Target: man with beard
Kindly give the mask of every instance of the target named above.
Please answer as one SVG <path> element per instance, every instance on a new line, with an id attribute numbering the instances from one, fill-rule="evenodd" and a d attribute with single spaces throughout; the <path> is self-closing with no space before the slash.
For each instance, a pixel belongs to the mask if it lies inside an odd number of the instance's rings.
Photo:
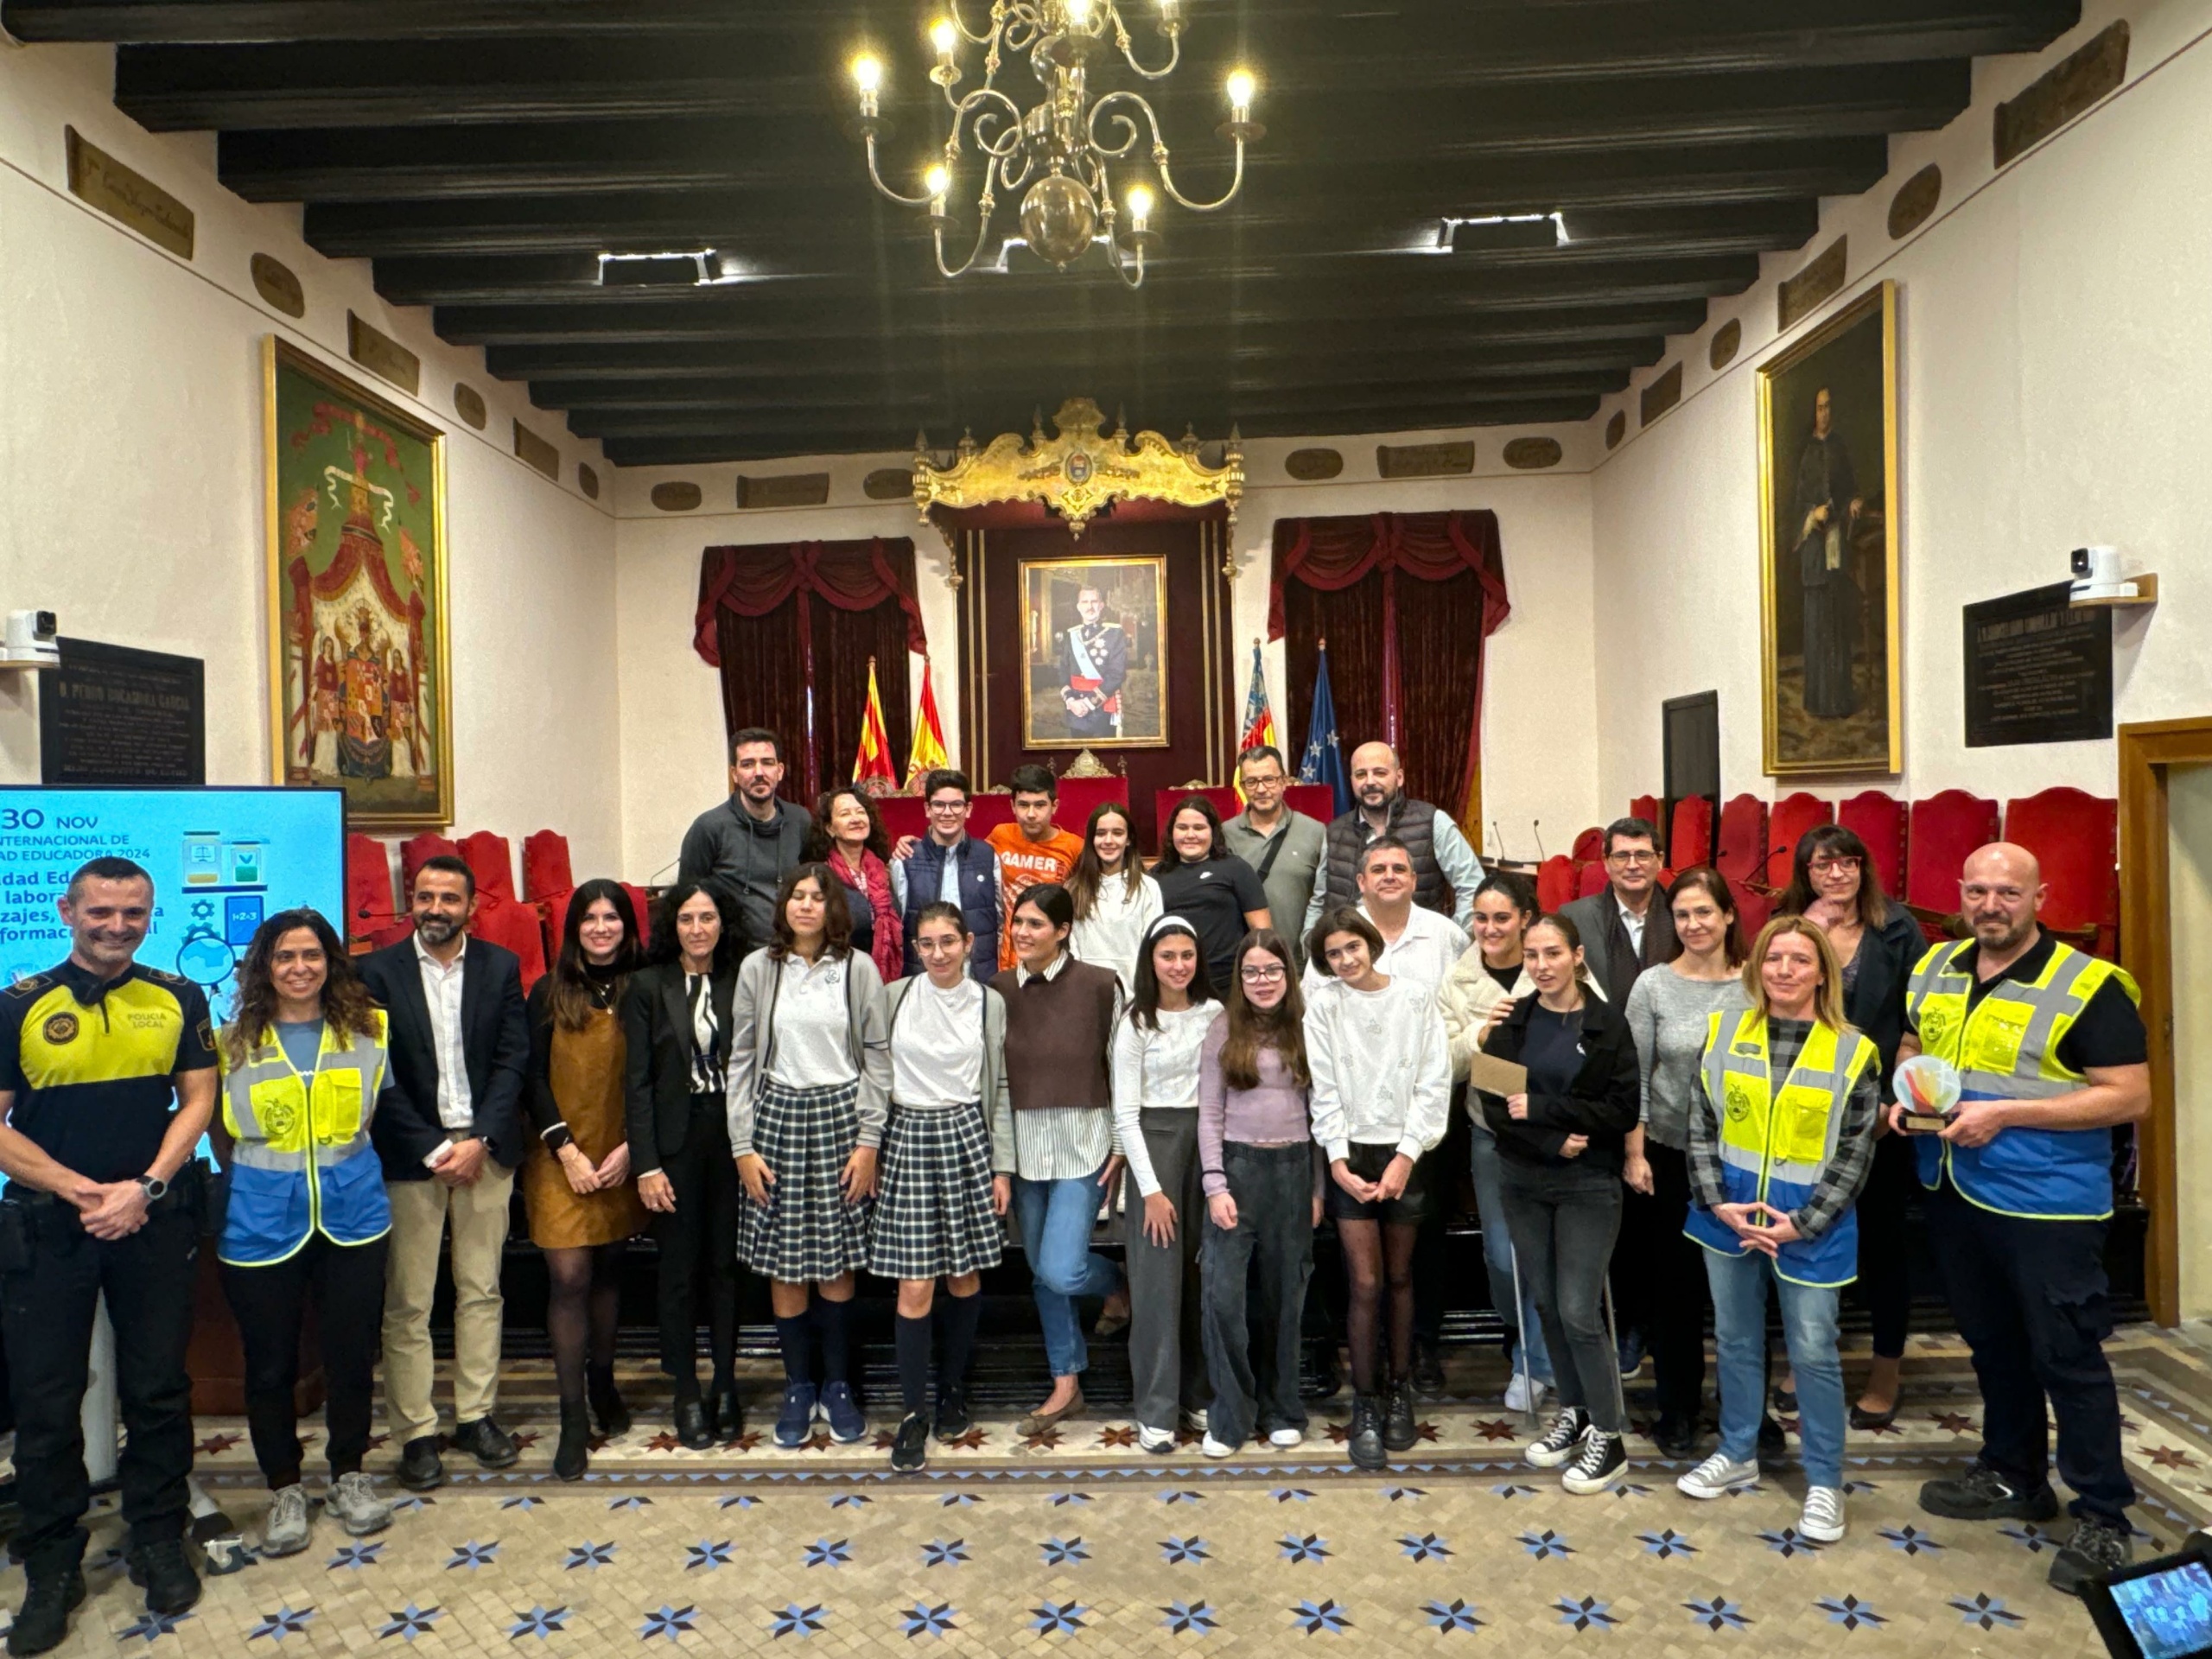
<path id="1" fill-rule="evenodd" d="M 783 876 L 800 861 L 812 823 L 810 812 L 778 797 L 786 768 L 781 738 L 764 728 L 746 728 L 732 736 L 728 798 L 696 817 L 682 842 L 677 882 L 712 882 L 735 898 L 743 925 L 742 950 L 748 952 L 766 944 L 773 934 L 775 900 Z"/>
<path id="2" fill-rule="evenodd" d="M 2133 1484 L 2123 1465 L 2120 1408 L 2102 1344 L 2112 1325 L 2103 1247 L 2113 1205 L 2113 1128 L 2145 1118 L 2151 1105 L 2146 1038 L 2136 984 L 2123 969 L 2052 938 L 2037 921 L 2047 893 L 2036 858 L 2024 848 L 2003 842 L 1985 846 L 1967 860 L 1961 885 L 1961 912 L 1974 938 L 1933 946 L 1910 977 L 1900 1063 L 1923 1053 L 1945 1060 L 1961 1074 L 1961 1096 L 1940 1133 L 1914 1135 L 1931 1254 L 1974 1365 L 1985 1404 L 1982 1450 L 1962 1476 L 1925 1483 L 1919 1501 L 1928 1512 L 1955 1520 L 2049 1522 L 2059 1505 L 2050 1483 L 2046 1396 L 2056 1424 L 2056 1468 L 2070 1491 L 2076 1528 L 2048 1570 L 2050 1585 L 2071 1594 L 2130 1561 Z M 1891 1107 L 1891 1128 L 1903 1130 L 1903 1107 Z"/>
<path id="3" fill-rule="evenodd" d="M 1351 782 L 1357 805 L 1328 825 L 1325 853 L 1305 917 L 1304 931 L 1317 925 L 1325 908 L 1359 903 L 1358 857 L 1368 843 L 1383 836 L 1392 836 L 1404 843 L 1414 873 L 1414 901 L 1425 908 L 1451 914 L 1464 934 L 1471 926 L 1474 889 L 1482 879 L 1479 861 L 1459 826 L 1445 810 L 1404 795 L 1404 770 L 1393 747 L 1377 741 L 1360 745 L 1351 755 Z"/>
<path id="4" fill-rule="evenodd" d="M 362 959 L 361 979 L 388 1014 L 391 1090 L 378 1109 L 371 1131 L 384 1168 L 392 1216 L 383 1328 L 384 1380 L 388 1428 L 403 1450 L 397 1478 L 411 1491 L 426 1491 L 442 1484 L 429 1322 L 442 1242 L 448 1232 L 454 1293 L 453 1388 L 457 1423 L 452 1443 L 487 1469 L 510 1467 L 519 1455 L 516 1441 L 493 1421 L 504 1311 L 499 1276 L 515 1168 L 525 1151 L 520 1106 L 531 1048 L 518 957 L 464 931 L 476 903 L 473 874 L 462 859 L 444 855 L 427 861 L 415 874 L 410 894 L 413 935 Z"/>
<path id="5" fill-rule="evenodd" d="M 135 962 L 154 912 L 151 876 L 131 860 L 107 855 L 78 868 L 57 908 L 72 939 L 67 960 L 0 992 L 0 1167 L 9 1183 L 0 1217 L 5 1337 L 16 1421 L 14 1485 L 22 1516 L 13 1542 L 28 1582 L 7 1640 L 10 1655 L 44 1653 L 67 1637 L 68 1613 L 84 1599 L 85 1516 L 91 1498 L 80 1424 L 96 1307 L 105 1294 L 115 1334 L 114 1376 L 126 1438 L 119 1469 L 128 1572 L 153 1615 L 181 1615 L 198 1600 L 201 1587 L 183 1551 L 194 1443 L 187 1362 L 197 1260 L 200 1167 L 191 1156 L 212 1116 L 218 1078 L 208 1007 L 198 986 Z"/>

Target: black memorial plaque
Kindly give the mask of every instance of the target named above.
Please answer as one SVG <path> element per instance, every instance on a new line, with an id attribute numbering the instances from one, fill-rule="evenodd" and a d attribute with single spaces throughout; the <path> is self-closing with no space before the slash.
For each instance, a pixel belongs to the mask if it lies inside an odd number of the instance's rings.
<path id="1" fill-rule="evenodd" d="M 59 639 L 60 666 L 41 677 L 40 715 L 42 784 L 51 786 L 205 785 L 206 779 L 204 665 L 202 659 L 66 638 Z"/>
<path id="2" fill-rule="evenodd" d="M 1969 747 L 2108 739 L 2113 735 L 2113 668 L 2110 610 L 2069 605 L 2069 583 L 2061 582 L 1964 607 L 1965 743 Z"/>

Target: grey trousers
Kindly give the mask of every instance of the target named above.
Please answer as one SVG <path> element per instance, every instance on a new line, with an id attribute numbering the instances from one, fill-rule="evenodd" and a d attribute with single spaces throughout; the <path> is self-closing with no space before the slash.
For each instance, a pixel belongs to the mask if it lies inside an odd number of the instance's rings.
<path id="1" fill-rule="evenodd" d="M 1143 1228 L 1144 1201 L 1133 1179 L 1126 1178 L 1125 1249 L 1131 1305 L 1128 1351 L 1133 1387 L 1133 1415 L 1140 1426 L 1173 1430 L 1179 1413 L 1205 1408 L 1208 1390 L 1200 1324 L 1199 1254 L 1207 1220 L 1197 1147 L 1196 1109 L 1142 1109 L 1139 1122 L 1160 1190 L 1175 1205 L 1177 1225 L 1173 1242 L 1163 1248 L 1151 1243 Z"/>
<path id="2" fill-rule="evenodd" d="M 1224 1171 L 1237 1210 L 1237 1226 L 1224 1231 L 1208 1220 L 1201 1259 L 1205 1355 L 1214 1393 L 1207 1426 L 1214 1439 L 1235 1447 L 1261 1430 L 1306 1427 L 1309 1417 L 1300 1401 L 1301 1312 L 1313 1268 L 1313 1150 L 1310 1143 L 1268 1147 L 1228 1141 L 1224 1147 Z"/>
<path id="3" fill-rule="evenodd" d="M 1624 1433 L 1617 1352 L 1607 1327 L 1603 1300 L 1610 1261 L 1622 1217 L 1624 1187 L 1619 1171 L 1596 1166 L 1540 1166 L 1501 1158 L 1502 1197 L 1525 1290 L 1534 1303 L 1544 1332 L 1560 1405 L 1584 1408 L 1601 1432 Z"/>

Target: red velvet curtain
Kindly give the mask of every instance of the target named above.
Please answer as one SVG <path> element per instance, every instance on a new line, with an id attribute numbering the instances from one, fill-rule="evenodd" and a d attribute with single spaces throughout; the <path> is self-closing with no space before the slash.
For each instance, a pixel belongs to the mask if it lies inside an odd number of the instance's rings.
<path id="1" fill-rule="evenodd" d="M 1478 800 L 1484 645 L 1510 613 L 1496 515 L 1484 510 L 1277 521 L 1270 597 L 1269 638 L 1287 638 L 1293 736 L 1303 732 L 1301 705 L 1309 709 L 1318 635 L 1329 638 L 1332 689 L 1345 747 L 1378 735 L 1397 747 L 1407 770 L 1408 791 L 1463 817 Z M 1408 594 L 1405 581 L 1423 584 Z"/>
<path id="2" fill-rule="evenodd" d="M 908 652 L 926 650 L 915 592 L 912 543 L 908 539 L 708 548 L 703 554 L 694 644 L 701 658 L 720 669 L 727 732 L 755 724 L 780 733 L 790 760 L 785 792 L 810 804 L 819 789 L 849 778 L 863 723 L 868 658 L 874 657 L 886 726 L 897 766 L 909 742 Z"/>

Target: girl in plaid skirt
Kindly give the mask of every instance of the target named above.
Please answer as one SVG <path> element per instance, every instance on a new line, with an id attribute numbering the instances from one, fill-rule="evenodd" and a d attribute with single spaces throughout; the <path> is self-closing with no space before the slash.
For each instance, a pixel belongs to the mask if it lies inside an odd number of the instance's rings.
<path id="1" fill-rule="evenodd" d="M 850 913 L 834 873 L 821 864 L 799 864 L 785 877 L 777 898 L 772 942 L 742 963 L 733 998 L 728 1083 L 729 1142 L 748 1205 L 740 1231 L 739 1256 L 767 1280 L 787 1378 L 774 1439 L 785 1448 L 805 1443 L 818 1413 L 842 1444 L 862 1439 L 868 1427 L 852 1389 L 849 1323 L 855 1270 L 865 1258 L 866 1205 L 875 1191 L 877 1152 L 886 1121 L 891 1069 L 884 988 L 873 961 L 850 948 Z M 819 1335 L 823 1379 L 817 1390 L 810 1350 Z"/>
<path id="2" fill-rule="evenodd" d="M 909 1472 L 925 1466 L 931 1423 L 927 1413 L 935 1281 L 946 1280 L 948 1297 L 942 1308 L 945 1346 L 937 1394 L 935 1431 L 939 1440 L 953 1441 L 970 1427 L 964 1391 L 980 1308 L 980 1271 L 1000 1262 L 1015 1159 L 1011 1103 L 1004 1072 L 1006 1007 L 999 993 L 968 976 L 970 932 L 957 906 L 934 902 L 919 912 L 913 943 L 926 973 L 897 982 L 888 992 L 893 1103 L 884 1144 L 880 1191 L 870 1228 L 868 1270 L 898 1281 L 897 1355 L 905 1414 L 890 1454 L 893 1469 Z"/>

